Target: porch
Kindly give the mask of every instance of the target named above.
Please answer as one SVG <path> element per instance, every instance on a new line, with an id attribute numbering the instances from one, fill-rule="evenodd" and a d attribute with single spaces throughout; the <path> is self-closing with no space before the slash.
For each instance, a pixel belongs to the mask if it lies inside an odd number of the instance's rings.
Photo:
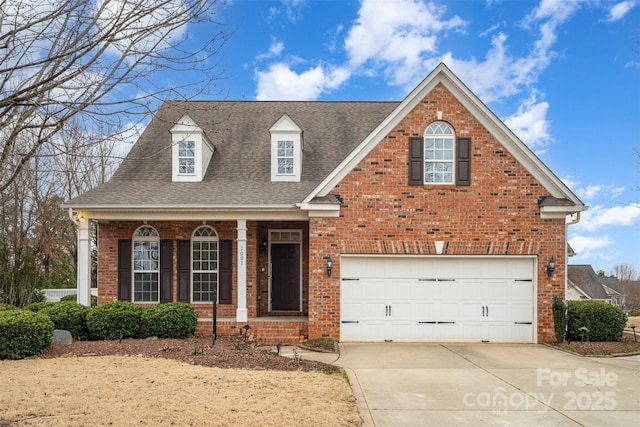
<path id="1" fill-rule="evenodd" d="M 308 338 L 308 316 L 271 316 L 267 317 L 249 317 L 247 322 L 237 322 L 237 318 L 217 318 L 217 337 L 239 335 L 247 335 L 249 339 L 261 345 L 276 345 L 280 343 L 283 345 L 294 345 Z M 212 336 L 213 330 L 213 326 L 211 317 L 199 319 L 196 331 L 196 336 Z M 251 329 L 244 329 L 247 324 Z"/>

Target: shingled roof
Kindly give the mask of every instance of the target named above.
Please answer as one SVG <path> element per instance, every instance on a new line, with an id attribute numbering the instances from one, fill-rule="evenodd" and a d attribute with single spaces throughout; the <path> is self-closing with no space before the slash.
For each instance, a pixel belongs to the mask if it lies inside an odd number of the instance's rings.
<path id="1" fill-rule="evenodd" d="M 595 300 L 606 300 L 610 298 L 602 285 L 603 279 L 596 274 L 591 265 L 568 265 L 568 279 L 572 282 L 591 298 Z"/>
<path id="2" fill-rule="evenodd" d="M 158 207 L 236 207 L 265 205 L 293 205 L 300 202 L 382 121 L 398 106 L 399 102 L 365 102 L 213 101 L 165 102 L 111 179 L 106 183 L 66 203 L 68 207 L 90 208 L 151 206 Z M 172 182 L 171 141 L 170 129 L 186 112 L 204 132 L 215 147 L 215 153 L 202 182 Z M 271 151 L 269 130 L 285 113 L 302 129 L 304 145 L 301 182 L 271 182 Z"/>

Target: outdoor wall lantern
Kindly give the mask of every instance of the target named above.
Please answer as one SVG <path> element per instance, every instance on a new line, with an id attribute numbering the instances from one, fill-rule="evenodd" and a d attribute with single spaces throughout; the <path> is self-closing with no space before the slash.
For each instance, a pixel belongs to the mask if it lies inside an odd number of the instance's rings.
<path id="1" fill-rule="evenodd" d="M 326 272 L 329 277 L 332 275 L 332 271 L 333 263 L 331 257 L 328 257 L 326 263 Z"/>
<path id="2" fill-rule="evenodd" d="M 547 268 L 547 276 L 549 277 L 553 276 L 554 272 L 556 268 L 556 262 L 553 256 L 552 256 L 548 263 Z"/>

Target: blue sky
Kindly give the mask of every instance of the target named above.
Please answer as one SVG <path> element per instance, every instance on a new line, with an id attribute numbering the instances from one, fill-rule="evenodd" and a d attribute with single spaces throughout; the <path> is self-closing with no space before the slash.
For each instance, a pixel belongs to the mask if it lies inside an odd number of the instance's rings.
<path id="1" fill-rule="evenodd" d="M 569 227 L 569 242 L 578 254 L 569 263 L 589 263 L 597 270 L 610 271 L 615 264 L 628 263 L 640 271 L 640 48 L 640 0 L 586 1 L 558 0 L 525 1 L 501 0 L 469 1 L 375 0 L 349 1 L 329 0 L 234 0 L 219 9 L 217 19 L 235 33 L 221 50 L 218 87 L 221 98 L 251 100 L 401 100 L 440 62 L 445 62 L 589 207 L 578 224 Z M 208 34 L 207 27 L 190 27 L 191 36 Z"/>

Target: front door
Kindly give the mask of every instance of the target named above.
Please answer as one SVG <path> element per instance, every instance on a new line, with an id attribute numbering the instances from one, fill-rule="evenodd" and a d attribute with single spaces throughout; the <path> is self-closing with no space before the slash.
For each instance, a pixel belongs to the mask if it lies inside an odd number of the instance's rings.
<path id="1" fill-rule="evenodd" d="M 300 243 L 271 244 L 271 262 L 272 266 L 271 277 L 271 311 L 277 311 L 282 310 L 297 311 L 301 311 L 300 302 Z"/>

